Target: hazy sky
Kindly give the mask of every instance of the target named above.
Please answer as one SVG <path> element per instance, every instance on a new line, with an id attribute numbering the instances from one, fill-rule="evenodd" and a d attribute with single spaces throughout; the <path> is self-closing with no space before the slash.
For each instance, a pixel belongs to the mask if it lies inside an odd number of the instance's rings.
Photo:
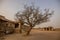
<path id="1" fill-rule="evenodd" d="M 51 17 L 49 22 L 38 25 L 38 27 L 42 27 L 51 26 L 56 27 L 60 27 L 60 14 L 59 9 L 60 11 L 59 5 L 57 0 L 1 0 L 0 3 L 0 15 L 2 15 L 6 17 L 7 19 L 14 20 L 14 16 L 16 13 L 17 12 L 22 10 L 24 5 L 27 4 L 27 5 L 31 5 L 31 3 L 32 3 L 36 4 L 34 5 L 40 7 L 40 9 L 45 10 L 43 9 L 48 8 L 55 11 L 53 16 Z M 1 1 L 2 1 L 2 2 L 1 3 Z"/>

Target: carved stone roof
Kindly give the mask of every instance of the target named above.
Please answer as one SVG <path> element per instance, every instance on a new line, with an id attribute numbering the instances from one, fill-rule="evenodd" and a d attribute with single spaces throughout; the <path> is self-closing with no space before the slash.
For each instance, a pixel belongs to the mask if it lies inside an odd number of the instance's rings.
<path id="1" fill-rule="evenodd" d="M 0 20 L 8 22 L 15 23 L 17 22 L 13 21 L 12 21 L 5 18 L 5 16 L 0 15 Z"/>

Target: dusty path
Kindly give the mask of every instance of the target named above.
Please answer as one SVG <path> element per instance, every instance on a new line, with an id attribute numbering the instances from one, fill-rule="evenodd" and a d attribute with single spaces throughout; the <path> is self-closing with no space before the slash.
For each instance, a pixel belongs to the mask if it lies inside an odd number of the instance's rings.
<path id="1" fill-rule="evenodd" d="M 22 36 L 21 34 L 17 33 L 9 35 L 7 35 L 5 36 L 5 40 L 60 40 L 60 31 L 42 31 L 34 30 L 36 31 L 32 31 L 31 34 L 32 35 L 26 36 Z"/>

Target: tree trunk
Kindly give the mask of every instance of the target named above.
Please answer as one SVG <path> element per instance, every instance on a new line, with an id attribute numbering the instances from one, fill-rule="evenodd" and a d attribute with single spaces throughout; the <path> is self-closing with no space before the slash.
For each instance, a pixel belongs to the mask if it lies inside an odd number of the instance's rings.
<path id="1" fill-rule="evenodd" d="M 19 23 L 20 31 L 18 32 L 22 33 L 22 27 L 21 23 Z"/>
<path id="2" fill-rule="evenodd" d="M 26 34 L 27 35 L 29 35 L 31 31 L 32 27 L 30 27 Z"/>

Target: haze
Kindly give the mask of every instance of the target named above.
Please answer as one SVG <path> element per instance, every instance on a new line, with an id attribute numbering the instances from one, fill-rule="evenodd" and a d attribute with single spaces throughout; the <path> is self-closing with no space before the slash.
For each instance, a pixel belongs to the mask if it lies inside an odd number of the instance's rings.
<path id="1" fill-rule="evenodd" d="M 40 7 L 40 9 L 44 10 L 45 8 L 49 9 L 48 8 L 55 11 L 53 16 L 51 17 L 49 22 L 38 25 L 35 27 L 45 27 L 52 26 L 58 28 L 56 27 L 60 27 L 60 17 L 59 19 L 60 15 L 59 9 L 60 11 L 59 5 L 57 0 L 1 0 L 0 3 L 0 15 L 2 15 L 6 17 L 6 18 L 10 20 L 14 20 L 15 15 L 17 12 L 22 10 L 24 5 L 27 4 L 27 5 L 31 5 L 31 3 L 32 3 L 36 4 L 34 5 Z"/>

